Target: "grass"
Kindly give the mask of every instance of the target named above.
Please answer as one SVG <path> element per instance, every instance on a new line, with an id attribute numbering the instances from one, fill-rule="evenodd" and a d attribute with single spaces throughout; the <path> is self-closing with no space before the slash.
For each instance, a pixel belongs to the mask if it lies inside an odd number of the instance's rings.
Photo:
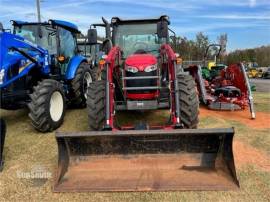
<path id="1" fill-rule="evenodd" d="M 235 127 L 235 138 L 249 144 L 254 147 L 260 150 L 267 151 L 270 155 L 270 137 L 269 133 L 270 133 L 268 128 L 264 129 L 257 129 L 251 128 L 238 121 L 226 120 L 220 118 L 208 116 L 200 120 L 200 128 L 212 128 L 231 127 Z"/>
<path id="2" fill-rule="evenodd" d="M 4 152 L 6 161 L 4 170 L 0 175 L 0 201 L 135 201 L 219 201 L 269 201 L 270 195 L 270 172 L 261 170 L 255 165 L 247 165 L 237 169 L 238 178 L 241 184 L 241 190 L 236 192 L 157 192 L 92 193 L 70 193 L 60 194 L 52 193 L 53 178 L 41 181 L 21 179 L 17 176 L 18 172 L 29 172 L 35 167 L 40 166 L 50 173 L 54 173 L 57 163 L 57 145 L 54 137 L 54 133 L 42 134 L 38 133 L 31 127 L 26 110 L 20 110 L 11 112 L 1 111 L 1 115 L 7 120 L 8 130 Z M 201 119 L 200 124 L 200 128 L 215 127 L 230 127 L 234 125 L 236 129 L 236 139 L 250 146 L 250 145 L 270 154 L 270 139 L 269 130 L 265 129 L 255 129 L 247 127 L 245 125 L 235 121 L 231 121 L 209 116 Z M 62 131 L 84 131 L 88 129 L 86 110 L 68 110 L 63 126 L 59 129 Z M 167 114 L 164 110 L 159 112 L 135 113 L 129 114 L 121 113 L 118 118 L 121 124 L 127 124 L 135 120 L 147 120 L 154 124 L 167 121 Z M 259 111 L 270 112 L 264 109 L 269 109 L 270 96 L 259 93 L 255 93 L 255 102 Z"/>
<path id="3" fill-rule="evenodd" d="M 270 93 L 263 93 L 257 92 L 253 92 L 254 98 L 254 104 L 256 111 L 265 112 L 270 112 L 270 106 L 269 102 L 270 98 Z"/>

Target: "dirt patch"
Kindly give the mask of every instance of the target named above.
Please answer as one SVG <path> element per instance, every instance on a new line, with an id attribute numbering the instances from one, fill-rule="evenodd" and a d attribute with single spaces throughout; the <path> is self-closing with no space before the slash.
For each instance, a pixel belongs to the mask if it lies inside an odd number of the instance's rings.
<path id="1" fill-rule="evenodd" d="M 250 116 L 249 110 L 235 111 L 217 111 L 206 109 L 208 108 L 201 107 L 200 110 L 200 117 L 204 117 L 209 116 L 216 117 L 224 119 L 233 120 L 238 121 L 250 127 L 255 128 L 270 128 L 270 114 L 265 113 L 261 112 L 257 112 L 256 115 L 256 119 L 254 120 L 251 119 Z"/>
<path id="2" fill-rule="evenodd" d="M 265 171 L 269 171 L 270 173 L 270 156 L 263 152 L 264 151 L 259 151 L 259 150 L 251 146 L 236 140 L 233 144 L 234 156 L 235 161 L 237 169 L 238 168 L 240 168 L 248 164 L 255 165 Z"/>

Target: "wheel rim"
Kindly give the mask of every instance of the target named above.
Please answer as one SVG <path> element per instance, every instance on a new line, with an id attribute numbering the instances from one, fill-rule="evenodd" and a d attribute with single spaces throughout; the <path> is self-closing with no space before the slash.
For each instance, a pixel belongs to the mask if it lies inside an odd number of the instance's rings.
<path id="1" fill-rule="evenodd" d="M 92 78 L 90 73 L 88 72 L 87 71 L 84 75 L 83 84 L 83 90 L 85 99 L 87 99 L 87 96 L 88 88 L 90 84 L 91 82 L 92 84 Z"/>
<path id="2" fill-rule="evenodd" d="M 55 122 L 59 121 L 61 119 L 63 112 L 64 107 L 64 103 L 62 94 L 58 91 L 55 91 L 52 95 L 50 101 L 50 113 L 51 119 Z"/>

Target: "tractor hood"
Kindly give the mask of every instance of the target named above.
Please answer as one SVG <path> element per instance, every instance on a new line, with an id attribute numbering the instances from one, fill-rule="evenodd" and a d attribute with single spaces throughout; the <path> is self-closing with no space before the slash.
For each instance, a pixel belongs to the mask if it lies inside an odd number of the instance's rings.
<path id="1" fill-rule="evenodd" d="M 128 66 L 132 66 L 138 68 L 139 71 L 143 71 L 147 66 L 151 65 L 155 65 L 157 62 L 157 60 L 155 56 L 151 54 L 134 54 L 132 55 L 131 55 L 127 58 L 125 63 L 127 67 Z"/>
<path id="2" fill-rule="evenodd" d="M 17 79 L 25 75 L 29 72 L 31 68 L 35 67 L 38 64 L 43 64 L 42 72 L 46 73 L 49 71 L 47 65 L 48 67 L 48 51 L 45 50 L 39 47 L 35 44 L 33 44 L 25 40 L 21 37 L 8 32 L 0 32 L 0 88 L 7 86 Z M 12 71 L 10 70 L 12 67 Z M 29 60 L 32 59 L 33 61 Z M 9 75 L 8 74 L 9 71 Z"/>

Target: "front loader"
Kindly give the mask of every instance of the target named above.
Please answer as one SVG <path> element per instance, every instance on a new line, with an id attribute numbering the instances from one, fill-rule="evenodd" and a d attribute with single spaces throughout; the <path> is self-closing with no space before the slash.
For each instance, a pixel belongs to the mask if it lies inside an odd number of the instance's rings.
<path id="1" fill-rule="evenodd" d="M 220 129 L 197 129 L 198 122 L 199 106 L 196 85 L 191 75 L 181 70 L 177 75 L 177 56 L 169 44 L 169 27 L 170 21 L 166 15 L 156 19 L 146 19 L 124 20 L 117 17 L 112 18 L 111 23 L 103 19 L 107 34 L 104 47 L 112 46 L 107 55 L 102 56 L 105 61 L 101 61 L 103 72 L 102 80 L 91 83 L 88 91 L 87 106 L 90 132 L 65 133 L 57 132 L 56 137 L 59 155 L 57 172 L 55 176 L 54 192 L 110 191 L 157 191 L 180 190 L 228 190 L 237 189 L 239 185 L 236 175 L 232 147 L 234 131 L 232 128 Z M 161 110 L 169 110 L 168 122 L 158 126 L 142 122 L 132 125 L 118 125 L 116 114 L 120 111 L 126 111 L 130 113 L 134 111 Z M 96 43 L 97 31 L 93 28 L 88 31 L 89 42 Z"/>

